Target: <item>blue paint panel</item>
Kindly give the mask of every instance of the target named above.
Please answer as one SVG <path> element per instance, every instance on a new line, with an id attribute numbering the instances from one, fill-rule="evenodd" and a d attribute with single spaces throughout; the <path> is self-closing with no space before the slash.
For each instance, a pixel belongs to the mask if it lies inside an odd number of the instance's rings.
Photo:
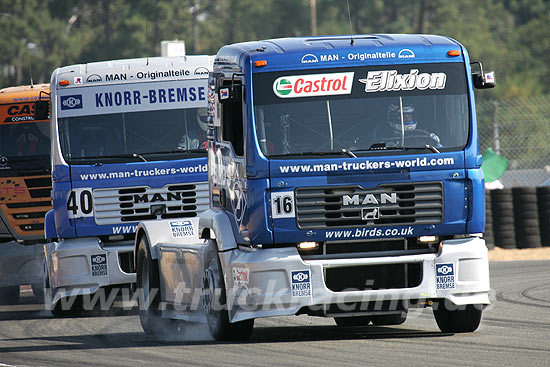
<path id="1" fill-rule="evenodd" d="M 467 175 L 470 182 L 471 192 L 471 203 L 469 219 L 467 223 L 466 233 L 483 233 L 485 230 L 485 195 L 484 182 L 482 170 L 479 168 L 477 169 L 471 169 L 467 170 Z"/>
<path id="2" fill-rule="evenodd" d="M 69 218 L 67 207 L 67 196 L 69 191 L 81 188 L 89 188 L 93 190 L 103 188 L 118 188 L 142 186 L 157 188 L 172 184 L 182 184 L 194 182 L 204 182 L 208 181 L 207 172 L 207 157 L 157 162 L 145 162 L 93 165 L 72 165 L 70 171 L 71 181 L 65 181 L 67 168 L 63 166 L 56 166 L 54 172 L 58 172 L 59 182 L 54 182 L 52 191 L 53 203 L 55 210 L 55 223 L 57 236 L 63 238 L 107 235 L 111 235 L 115 232 L 112 228 L 125 226 L 129 228 L 137 226 L 138 222 L 127 222 L 109 225 L 97 225 L 93 217 L 87 217 Z"/>

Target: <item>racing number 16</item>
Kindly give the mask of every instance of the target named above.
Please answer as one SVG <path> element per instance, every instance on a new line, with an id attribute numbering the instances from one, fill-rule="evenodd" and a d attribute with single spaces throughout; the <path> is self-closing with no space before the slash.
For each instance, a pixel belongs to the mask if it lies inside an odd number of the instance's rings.
<path id="1" fill-rule="evenodd" d="M 294 200 L 294 192 L 275 192 L 271 194 L 272 212 L 273 218 L 290 218 L 295 217 Z"/>
<path id="2" fill-rule="evenodd" d="M 69 218 L 89 217 L 93 216 L 93 209 L 92 192 L 91 188 L 81 188 L 69 191 L 67 202 L 67 207 Z"/>

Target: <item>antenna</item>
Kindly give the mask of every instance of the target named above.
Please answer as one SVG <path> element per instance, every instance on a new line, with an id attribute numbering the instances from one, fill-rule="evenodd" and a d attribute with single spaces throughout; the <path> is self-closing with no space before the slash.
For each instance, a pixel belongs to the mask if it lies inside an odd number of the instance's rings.
<path id="1" fill-rule="evenodd" d="M 31 62 L 29 57 L 28 59 L 28 63 L 30 79 L 31 88 L 34 88 L 34 84 L 32 74 L 32 67 Z"/>
<path id="2" fill-rule="evenodd" d="M 349 0 L 347 0 L 347 4 L 348 18 L 350 29 L 350 35 L 351 39 L 350 44 L 352 47 L 354 44 L 353 33 L 351 20 L 350 9 Z"/>

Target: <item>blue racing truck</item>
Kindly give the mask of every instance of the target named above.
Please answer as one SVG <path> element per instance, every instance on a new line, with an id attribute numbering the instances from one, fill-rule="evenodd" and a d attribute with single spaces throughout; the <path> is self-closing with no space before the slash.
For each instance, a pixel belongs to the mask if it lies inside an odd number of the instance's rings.
<path id="1" fill-rule="evenodd" d="M 173 325 L 167 319 L 193 319 L 193 313 L 203 307 L 210 330 L 215 339 L 247 339 L 251 334 L 255 317 L 304 314 L 334 318 L 338 326 L 395 325 L 405 322 L 409 308 L 432 306 L 439 329 L 446 332 L 471 332 L 479 327 L 483 308 L 489 304 L 489 277 L 487 249 L 481 235 L 484 230 L 484 186 L 479 149 L 473 88 L 494 87 L 494 73 L 483 71 L 480 63 L 470 63 L 466 49 L 453 39 L 432 35 L 386 35 L 382 34 L 278 39 L 229 45 L 218 51 L 209 83 L 209 165 L 210 207 L 178 237 L 172 234 L 174 223 L 164 221 L 141 223 L 136 239 L 137 286 L 143 290 L 140 318 L 146 332 L 155 332 L 155 327 Z"/>
<path id="2" fill-rule="evenodd" d="M 53 315 L 60 316 L 79 314 L 86 305 L 83 298 L 114 286 L 118 287 L 134 283 L 133 256 L 134 234 L 139 221 L 171 218 L 184 223 L 208 208 L 207 159 L 206 147 L 207 83 L 213 56 L 188 56 L 184 57 L 161 57 L 108 61 L 62 67 L 54 71 L 51 78 L 52 164 L 53 187 L 52 191 L 53 209 L 46 214 L 45 229 L 48 242 L 45 246 L 46 266 L 46 289 Z"/>

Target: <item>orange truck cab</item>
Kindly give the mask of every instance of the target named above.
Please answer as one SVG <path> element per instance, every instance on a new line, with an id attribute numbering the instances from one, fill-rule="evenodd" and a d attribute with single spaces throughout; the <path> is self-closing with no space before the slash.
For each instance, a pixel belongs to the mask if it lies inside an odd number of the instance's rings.
<path id="1" fill-rule="evenodd" d="M 50 120 L 34 120 L 34 103 L 39 99 L 49 98 L 49 83 L 30 86 L 19 86 L 0 89 L 0 304 L 10 304 L 19 302 L 20 285 L 31 285 L 35 296 L 39 299 L 43 299 L 44 259 L 43 245 L 45 241 L 44 228 L 44 215 L 52 207 L 51 200 L 50 124 Z"/>

